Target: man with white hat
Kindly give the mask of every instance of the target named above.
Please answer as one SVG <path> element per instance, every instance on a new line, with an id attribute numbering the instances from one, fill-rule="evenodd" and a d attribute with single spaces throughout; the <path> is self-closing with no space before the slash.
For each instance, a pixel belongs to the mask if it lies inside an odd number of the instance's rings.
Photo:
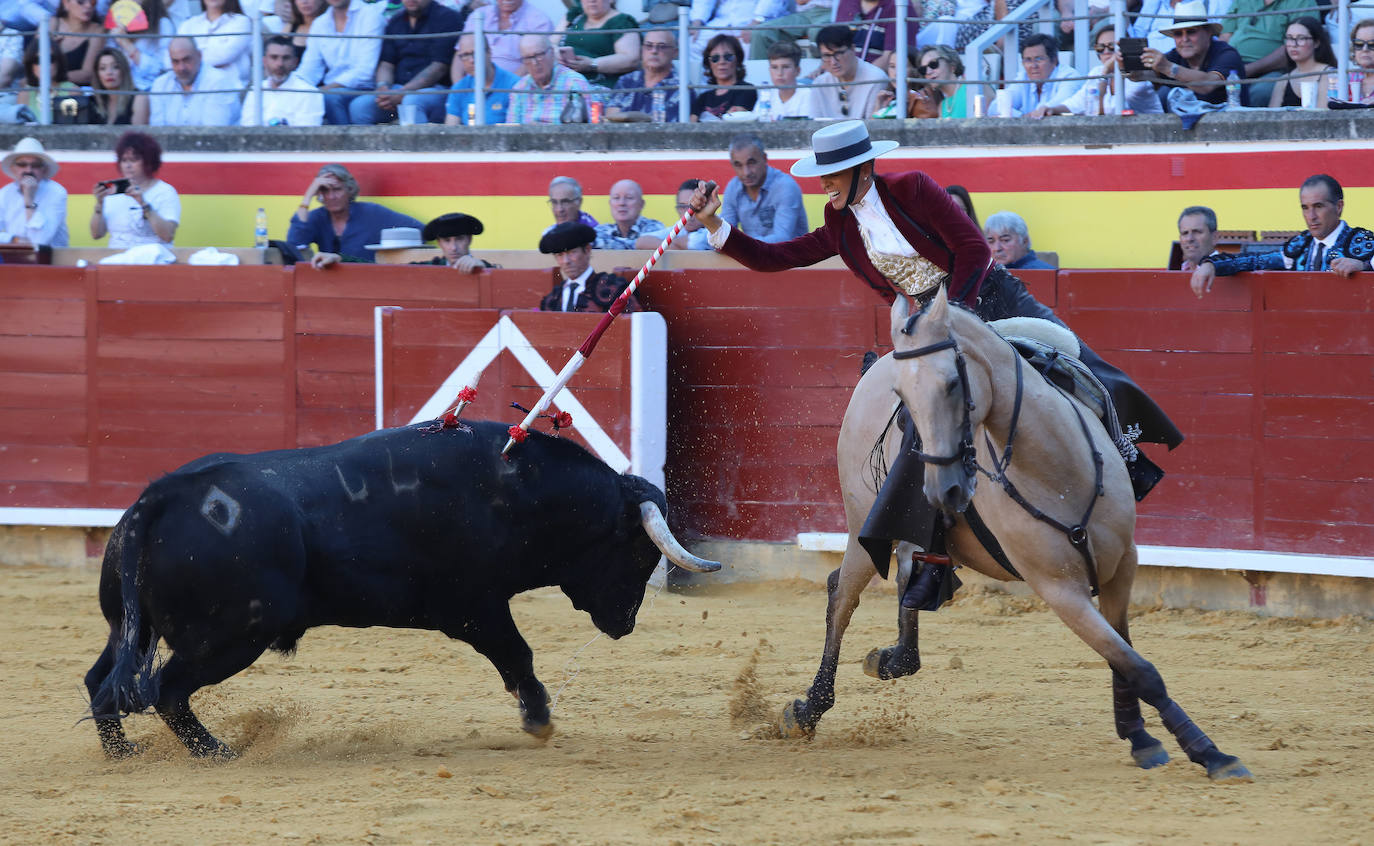
<path id="1" fill-rule="evenodd" d="M 873 160 L 899 146 L 893 141 L 871 141 L 864 121 L 847 121 L 829 125 L 812 134 L 813 153 L 791 167 L 793 176 L 817 176 L 828 197 L 822 227 L 800 237 L 776 244 L 761 242 L 734 228 L 716 215 L 721 200 L 699 186 L 690 203 L 709 232 L 712 246 L 753 270 L 770 272 L 809 266 L 835 255 L 890 304 L 900 294 L 910 295 L 922 306 L 944 285 L 951 300 L 965 304 L 985 320 L 1028 315 L 1064 324 L 1029 294 L 1020 280 L 992 260 L 990 248 L 979 229 L 949 194 L 930 177 L 921 171 L 876 175 Z M 953 588 L 947 579 L 942 534 L 932 512 L 923 512 L 925 497 L 910 495 L 922 485 L 923 467 L 912 451 L 904 448 L 884 483 L 859 539 L 885 577 L 893 540 L 906 540 L 923 548 L 928 566 L 911 579 L 902 601 L 904 610 L 934 610 Z M 1184 437 L 1163 412 L 1131 379 L 1083 345 L 1081 359 L 1111 392 L 1123 427 L 1139 425 L 1142 440 L 1176 446 Z M 1142 455 L 1128 468 L 1139 499 L 1164 474 Z M 905 415 L 904 443 L 915 441 L 909 418 Z"/>
<path id="2" fill-rule="evenodd" d="M 1148 46 L 1142 53 L 1142 62 L 1148 70 L 1132 72 L 1131 79 L 1155 82 L 1157 88 L 1181 84 L 1192 90 L 1199 100 L 1215 104 L 1226 103 L 1226 81 L 1232 72 L 1242 80 L 1245 76 L 1245 65 L 1238 52 L 1217 36 L 1221 31 L 1221 24 L 1209 20 L 1205 3 L 1200 0 L 1186 0 L 1174 7 L 1172 21 L 1163 25 L 1159 31 L 1173 39 L 1175 48 L 1166 54 Z M 1242 86 L 1241 105 L 1248 104 L 1248 95 Z"/>
<path id="3" fill-rule="evenodd" d="M 69 238 L 66 222 L 67 208 L 67 190 L 51 179 L 59 170 L 59 164 L 46 153 L 42 144 L 36 138 L 26 137 L 19 141 L 13 151 L 0 160 L 0 170 L 14 181 L 0 188 L 0 244 L 68 246 Z"/>

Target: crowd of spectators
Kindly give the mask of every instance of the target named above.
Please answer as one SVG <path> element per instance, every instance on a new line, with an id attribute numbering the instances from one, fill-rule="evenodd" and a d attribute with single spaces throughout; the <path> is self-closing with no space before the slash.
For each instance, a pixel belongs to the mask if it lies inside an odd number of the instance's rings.
<path id="1" fill-rule="evenodd" d="M 550 123 L 595 120 L 676 122 L 683 74 L 691 90 L 689 120 L 743 119 L 996 116 L 1038 119 L 1057 114 L 1102 114 L 1114 111 L 1122 38 L 1147 39 L 1141 63 L 1122 83 L 1125 108 L 1138 113 L 1238 105 L 1321 108 L 1335 100 L 1372 106 L 1374 0 L 1356 0 L 1348 43 L 1332 43 L 1335 13 L 1304 0 L 1142 0 L 1120 34 L 1102 4 L 1090 4 L 1091 21 L 1073 21 L 1071 0 L 1057 0 L 1064 25 L 1053 35 L 1028 29 L 1018 35 L 1021 62 L 1002 87 L 982 79 L 984 68 L 965 68 L 960 49 L 1019 4 L 1013 0 L 934 0 L 912 5 L 906 67 L 898 67 L 894 0 L 692 0 L 692 42 L 681 46 L 667 18 L 639 20 L 607 0 L 580 0 L 556 20 L 529 0 L 247 0 L 67 0 L 57 0 L 49 21 L 52 43 L 48 82 L 54 122 L 171 125 L 476 124 L 476 55 L 487 53 L 483 123 Z M 16 104 L 37 115 L 41 74 L 34 18 L 54 0 L 0 0 L 0 90 L 18 85 Z M 1094 65 L 1078 69 L 1060 58 L 1076 25 L 1090 25 Z M 251 88 L 254 26 L 264 34 L 262 96 Z M 1343 91 L 1335 75 L 1336 51 L 1349 51 L 1354 72 Z M 768 61 L 769 80 L 747 79 L 746 57 Z M 820 61 L 819 71 L 805 76 L 800 70 L 808 52 Z M 895 101 L 902 75 L 911 95 L 905 104 Z"/>

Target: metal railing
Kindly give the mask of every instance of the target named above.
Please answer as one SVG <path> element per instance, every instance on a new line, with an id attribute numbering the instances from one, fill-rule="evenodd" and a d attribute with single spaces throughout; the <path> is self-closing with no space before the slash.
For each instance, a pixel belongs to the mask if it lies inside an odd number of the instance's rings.
<path id="1" fill-rule="evenodd" d="M 892 59 L 900 69 L 909 67 L 909 24 L 949 23 L 986 26 L 985 30 L 970 41 L 963 51 L 965 77 L 956 82 L 970 87 L 973 116 L 984 115 L 984 88 L 1034 84 L 1032 80 L 1016 79 L 1013 70 L 1019 63 L 1021 26 L 1034 23 L 1041 32 L 1052 32 L 1063 19 L 1075 21 L 1072 53 L 1079 72 L 1089 69 L 1090 0 L 1074 0 L 1073 17 L 1060 17 L 1055 0 L 1027 0 L 1000 20 L 929 18 L 909 15 L 911 0 L 895 0 L 895 17 L 864 22 L 893 25 L 895 46 Z M 308 39 L 423 39 L 474 36 L 473 124 L 486 126 L 488 47 L 484 16 L 478 14 L 472 32 L 383 35 L 313 34 Z M 691 27 L 687 5 L 679 5 L 675 29 L 680 52 L 676 61 L 679 122 L 689 122 L 693 88 L 704 87 L 691 81 L 693 68 L 688 65 L 693 34 L 716 27 Z M 37 28 L 39 66 L 38 119 L 43 125 L 52 123 L 52 32 L 50 19 L 44 18 Z M 250 89 L 255 92 L 256 124 L 263 125 L 264 93 L 263 63 L 264 35 L 262 15 L 250 15 Z M 1340 92 L 1349 92 L 1351 0 L 1335 0 L 1337 38 L 1332 45 L 1337 60 L 1336 75 Z M 895 117 L 907 118 L 909 81 L 907 73 L 897 73 L 893 84 Z M 1113 92 L 1111 112 L 1120 114 L 1125 107 L 1124 77 L 1119 61 L 1112 71 Z M 1111 0 L 1109 14 L 1119 39 L 1128 32 L 1125 0 Z M 1002 73 L 995 78 L 984 78 L 983 57 L 1001 41 Z M 1314 4 L 1310 9 L 1257 12 L 1243 15 L 1219 15 L 1218 19 L 1294 14 L 1308 11 L 1319 17 L 1324 8 Z M 627 29 L 602 29 L 603 34 L 638 33 L 673 28 L 671 23 Z M 159 92 L 96 89 L 102 94 L 159 96 Z M 500 30 L 490 35 L 554 35 L 558 33 Z M 161 41 L 174 36 L 149 33 L 120 36 Z M 335 89 L 336 93 L 359 94 L 382 93 L 376 89 Z M 742 31 L 776 30 L 767 22 L 761 25 L 735 28 Z M 104 39 L 107 34 L 57 33 Z M 1055 81 L 1087 80 L 1089 76 L 1070 76 Z M 194 38 L 243 37 L 235 35 L 199 35 Z M 454 94 L 456 78 L 441 93 Z M 628 94 L 654 89 L 615 89 Z M 589 96 L 612 93 L 606 89 L 594 89 Z M 523 93 L 510 89 L 491 89 L 495 93 Z M 813 87 L 841 86 L 837 83 L 813 83 Z M 209 94 L 242 92 L 235 90 L 196 92 Z M 777 89 L 777 85 L 753 85 L 757 89 Z M 1242 80 L 1240 84 L 1253 84 L 1257 80 Z M 1179 84 L 1163 79 L 1162 84 Z"/>

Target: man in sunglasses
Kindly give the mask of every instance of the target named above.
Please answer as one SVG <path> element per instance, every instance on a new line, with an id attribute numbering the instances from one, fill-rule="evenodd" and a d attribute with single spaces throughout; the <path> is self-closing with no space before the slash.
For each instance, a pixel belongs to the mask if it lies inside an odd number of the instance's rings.
<path id="1" fill-rule="evenodd" d="M 1206 7 L 1202 0 L 1186 0 L 1175 7 L 1173 23 L 1159 30 L 1174 39 L 1175 49 L 1166 54 L 1149 47 L 1142 52 L 1142 62 L 1147 70 L 1132 72 L 1131 79 L 1152 81 L 1160 91 L 1167 111 L 1168 93 L 1172 87 L 1182 85 L 1192 90 L 1198 100 L 1219 105 L 1226 102 L 1226 81 L 1232 72 L 1243 79 L 1246 68 L 1237 50 L 1216 36 L 1221 30 L 1221 24 L 1209 21 Z M 1242 86 L 1241 104 L 1246 106 L 1253 95 Z"/>
<path id="2" fill-rule="evenodd" d="M 867 119 L 877 110 L 877 99 L 889 82 L 887 74 L 873 65 L 859 59 L 853 45 L 853 33 L 844 25 L 831 25 L 821 30 L 817 37 L 823 72 L 813 83 L 812 96 L 816 117 Z"/>
<path id="3" fill-rule="evenodd" d="M 1275 80 L 1285 73 L 1287 60 L 1283 40 L 1287 27 L 1296 19 L 1312 12 L 1306 11 L 1316 4 L 1303 0 L 1235 0 L 1229 13 L 1248 17 L 1228 18 L 1221 25 L 1220 38 L 1236 49 L 1244 63 L 1243 78 L 1266 78 L 1263 82 L 1242 87 L 1249 89 L 1248 102 L 1257 105 L 1268 104 Z"/>

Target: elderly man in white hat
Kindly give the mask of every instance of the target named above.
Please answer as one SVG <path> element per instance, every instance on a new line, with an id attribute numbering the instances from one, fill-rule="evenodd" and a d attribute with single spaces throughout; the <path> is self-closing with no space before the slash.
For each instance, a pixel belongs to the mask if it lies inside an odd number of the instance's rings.
<path id="1" fill-rule="evenodd" d="M 67 208 L 67 190 L 51 179 L 59 170 L 59 164 L 49 155 L 37 139 L 27 137 L 20 140 L 15 147 L 0 163 L 0 171 L 14 181 L 0 188 L 0 244 L 68 246 L 69 238 L 66 222 Z"/>
<path id="2" fill-rule="evenodd" d="M 711 246 L 756 271 L 779 271 L 812 265 L 835 255 L 890 304 L 898 295 L 910 295 L 922 306 L 944 285 L 951 301 L 962 302 L 985 320 L 1019 316 L 1039 317 L 1063 325 L 1051 310 L 1034 300 L 1019 279 L 992 260 L 990 248 L 979 229 L 948 193 L 925 173 L 913 170 L 881 176 L 875 173 L 873 160 L 899 146 L 893 141 L 871 141 L 864 121 L 845 121 L 825 127 L 812 134 L 813 153 L 791 167 L 793 176 L 818 178 L 828 198 L 822 227 L 795 239 L 775 244 L 761 242 L 734 228 L 716 215 L 721 202 L 699 185 L 690 203 L 709 232 Z M 936 609 L 951 590 L 941 525 L 923 505 L 925 497 L 911 495 L 923 484 L 924 466 L 909 449 L 903 448 L 881 489 L 859 538 L 880 573 L 886 576 L 893 541 L 905 540 L 925 550 L 916 558 L 926 566 L 910 580 L 902 599 L 903 613 Z M 1081 358 L 1112 394 L 1123 426 L 1139 425 L 1142 439 L 1175 447 L 1184 437 L 1160 408 L 1120 370 L 1105 362 L 1084 344 Z M 1129 468 L 1139 498 L 1164 474 L 1142 454 Z M 914 443 L 914 429 L 904 413 L 904 444 Z"/>
<path id="3" fill-rule="evenodd" d="M 1175 48 L 1165 53 L 1148 46 L 1142 53 L 1142 62 L 1148 70 L 1131 73 L 1131 79 L 1155 82 L 1157 89 L 1184 84 L 1202 101 L 1215 104 L 1226 103 L 1226 80 L 1233 71 L 1238 79 L 1245 78 L 1245 64 L 1237 50 L 1217 37 L 1222 28 L 1220 23 L 1209 20 L 1206 5 L 1202 0 L 1186 0 L 1174 7 L 1172 20 L 1160 27 L 1159 32 L 1173 39 Z M 1241 104 L 1247 105 L 1248 96 L 1242 85 Z"/>

